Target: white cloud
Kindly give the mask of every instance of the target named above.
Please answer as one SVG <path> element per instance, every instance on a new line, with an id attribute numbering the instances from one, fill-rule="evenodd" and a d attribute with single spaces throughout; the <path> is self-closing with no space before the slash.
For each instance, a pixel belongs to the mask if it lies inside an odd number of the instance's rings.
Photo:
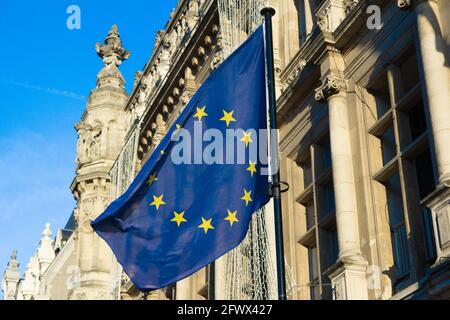
<path id="1" fill-rule="evenodd" d="M 71 91 L 63 90 L 55 88 L 43 87 L 39 85 L 26 83 L 9 79 L 0 78 L 0 82 L 18 87 L 34 90 L 51 94 L 68 98 L 79 100 L 85 100 L 84 96 Z"/>

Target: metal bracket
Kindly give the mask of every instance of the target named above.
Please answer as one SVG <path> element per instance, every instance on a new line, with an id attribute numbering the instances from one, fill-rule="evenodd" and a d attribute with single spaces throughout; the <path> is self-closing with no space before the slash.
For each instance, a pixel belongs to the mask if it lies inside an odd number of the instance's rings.
<path id="1" fill-rule="evenodd" d="M 281 195 L 282 194 L 288 192 L 290 190 L 290 186 L 287 182 L 281 181 L 280 182 L 280 187 L 283 186 L 285 187 L 280 190 Z M 274 183 L 269 183 L 269 187 L 268 194 L 271 199 L 273 196 L 272 190 L 274 185 L 272 184 Z"/>

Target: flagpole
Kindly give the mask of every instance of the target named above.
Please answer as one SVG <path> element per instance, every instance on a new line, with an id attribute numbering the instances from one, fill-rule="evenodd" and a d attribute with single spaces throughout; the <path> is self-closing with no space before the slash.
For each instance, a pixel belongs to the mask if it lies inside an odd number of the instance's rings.
<path id="1" fill-rule="evenodd" d="M 274 207 L 275 238 L 276 246 L 277 275 L 278 289 L 278 296 L 279 300 L 287 300 L 286 290 L 284 251 L 283 236 L 282 217 L 281 188 L 279 168 L 279 162 L 278 155 L 279 155 L 277 134 L 271 137 L 271 167 L 273 171 L 271 190 L 271 194 L 273 199 Z M 265 46 L 266 58 L 267 80 L 269 111 L 271 133 L 277 132 L 276 98 L 275 91 L 274 62 L 273 49 L 272 18 L 275 14 L 275 10 L 270 7 L 265 7 L 260 11 L 264 18 L 265 30 Z"/>

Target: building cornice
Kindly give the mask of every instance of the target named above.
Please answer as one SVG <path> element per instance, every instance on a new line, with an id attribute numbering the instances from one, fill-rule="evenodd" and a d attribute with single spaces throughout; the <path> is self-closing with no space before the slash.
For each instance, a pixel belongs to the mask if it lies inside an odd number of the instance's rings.
<path id="1" fill-rule="evenodd" d="M 146 103 L 145 111 L 142 117 L 141 124 L 141 133 L 139 153 L 140 157 L 144 159 L 151 147 L 148 143 L 142 143 L 144 137 L 147 142 L 151 141 L 157 128 L 157 117 L 161 115 L 165 121 L 169 119 L 181 101 L 184 105 L 190 97 L 185 97 L 186 89 L 193 94 L 196 89 L 197 79 L 187 77 L 186 73 L 188 69 L 200 71 L 207 63 L 209 56 L 213 54 L 217 34 L 219 30 L 218 21 L 217 7 L 212 5 L 215 3 L 211 1 L 209 6 L 205 8 L 204 14 L 197 22 L 191 31 L 188 38 L 184 41 L 181 47 L 177 49 L 177 53 L 174 57 L 169 70 L 166 76 L 162 82 L 158 84 Z M 194 89 L 192 84 L 194 80 Z"/>

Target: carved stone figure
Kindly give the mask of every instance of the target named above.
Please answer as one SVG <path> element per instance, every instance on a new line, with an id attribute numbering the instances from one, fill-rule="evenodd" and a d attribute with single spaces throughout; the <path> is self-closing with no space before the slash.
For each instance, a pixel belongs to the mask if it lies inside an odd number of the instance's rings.
<path id="1" fill-rule="evenodd" d="M 152 142 L 155 147 L 160 143 L 166 132 L 166 124 L 161 114 L 158 114 L 156 118 L 156 128 L 154 136 Z"/>
<path id="2" fill-rule="evenodd" d="M 134 75 L 134 88 L 135 88 L 141 79 L 143 75 L 143 72 L 141 71 L 136 71 Z"/>
<path id="3" fill-rule="evenodd" d="M 78 165 L 82 165 L 87 163 L 91 161 L 100 156 L 101 144 L 102 126 L 98 125 L 94 127 L 88 124 L 80 124 L 76 127 L 79 137 L 77 144 L 77 161 Z"/>

